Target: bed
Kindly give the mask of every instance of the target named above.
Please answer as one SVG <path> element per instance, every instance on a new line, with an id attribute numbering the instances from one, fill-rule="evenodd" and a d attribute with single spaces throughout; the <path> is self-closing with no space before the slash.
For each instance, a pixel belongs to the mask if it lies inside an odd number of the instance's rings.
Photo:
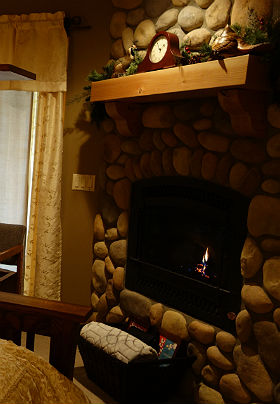
<path id="1" fill-rule="evenodd" d="M 88 404 L 89 400 L 84 394 L 72 381 L 77 343 L 81 326 L 91 314 L 91 307 L 76 305 L 42 299 L 34 298 L 10 293 L 0 292 L 0 404 Z M 50 364 L 31 351 L 34 346 L 34 334 L 50 336 Z M 26 347 L 20 346 L 22 330 L 27 333 Z"/>

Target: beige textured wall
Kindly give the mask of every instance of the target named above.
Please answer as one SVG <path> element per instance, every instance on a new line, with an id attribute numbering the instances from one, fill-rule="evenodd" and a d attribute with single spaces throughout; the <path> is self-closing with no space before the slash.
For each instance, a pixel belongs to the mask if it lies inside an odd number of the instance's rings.
<path id="1" fill-rule="evenodd" d="M 90 300 L 91 268 L 92 262 L 92 235 L 93 219 L 95 215 L 98 191 L 93 193 L 71 190 L 73 173 L 90 174 L 97 174 L 99 159 L 102 153 L 101 148 L 102 138 L 95 127 L 91 124 L 85 121 L 82 115 L 83 101 L 68 104 L 70 100 L 81 93 L 83 88 L 87 83 L 85 79 L 90 70 L 95 69 L 100 70 L 108 61 L 111 44 L 108 28 L 112 12 L 111 0 L 101 2 L 94 0 L 89 1 L 47 0 L 41 0 L 37 3 L 32 0 L 11 0 L 1 7 L 1 14 L 18 14 L 36 12 L 46 12 L 65 11 L 67 15 L 82 17 L 86 25 L 90 25 L 91 29 L 76 30 L 71 33 L 69 40 L 68 86 L 65 124 L 62 187 L 62 217 L 63 239 L 62 284 L 62 300 L 69 303 L 88 304 Z"/>

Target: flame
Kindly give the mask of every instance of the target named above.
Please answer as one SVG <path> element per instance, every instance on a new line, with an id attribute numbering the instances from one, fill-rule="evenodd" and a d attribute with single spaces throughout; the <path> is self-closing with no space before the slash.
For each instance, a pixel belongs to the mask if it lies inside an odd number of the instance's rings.
<path id="1" fill-rule="evenodd" d="M 206 274 L 207 263 L 209 256 L 208 248 L 207 246 L 204 256 L 203 254 L 202 262 L 199 264 L 197 266 L 195 270 L 195 271 L 199 272 L 202 276 L 206 278 L 211 278 L 207 275 Z"/>

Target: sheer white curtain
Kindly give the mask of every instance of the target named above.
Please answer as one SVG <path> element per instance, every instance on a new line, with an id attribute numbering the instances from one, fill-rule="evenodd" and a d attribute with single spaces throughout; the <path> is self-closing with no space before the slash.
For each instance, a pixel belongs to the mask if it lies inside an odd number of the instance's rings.
<path id="1" fill-rule="evenodd" d="M 4 223 L 21 224 L 26 224 L 27 208 L 28 170 L 29 166 L 29 153 L 32 105 L 32 93 L 24 91 L 0 91 L 0 222 Z"/>

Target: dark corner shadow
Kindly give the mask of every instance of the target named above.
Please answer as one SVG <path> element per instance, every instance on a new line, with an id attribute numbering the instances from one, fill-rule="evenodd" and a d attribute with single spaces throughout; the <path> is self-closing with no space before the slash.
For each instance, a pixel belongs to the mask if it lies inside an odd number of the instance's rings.
<path id="1" fill-rule="evenodd" d="M 74 378 L 83 386 L 101 399 L 106 403 L 111 404 L 117 404 L 117 401 L 116 401 L 109 395 L 105 392 L 91 380 L 88 377 L 84 367 L 75 367 L 74 370 Z"/>

